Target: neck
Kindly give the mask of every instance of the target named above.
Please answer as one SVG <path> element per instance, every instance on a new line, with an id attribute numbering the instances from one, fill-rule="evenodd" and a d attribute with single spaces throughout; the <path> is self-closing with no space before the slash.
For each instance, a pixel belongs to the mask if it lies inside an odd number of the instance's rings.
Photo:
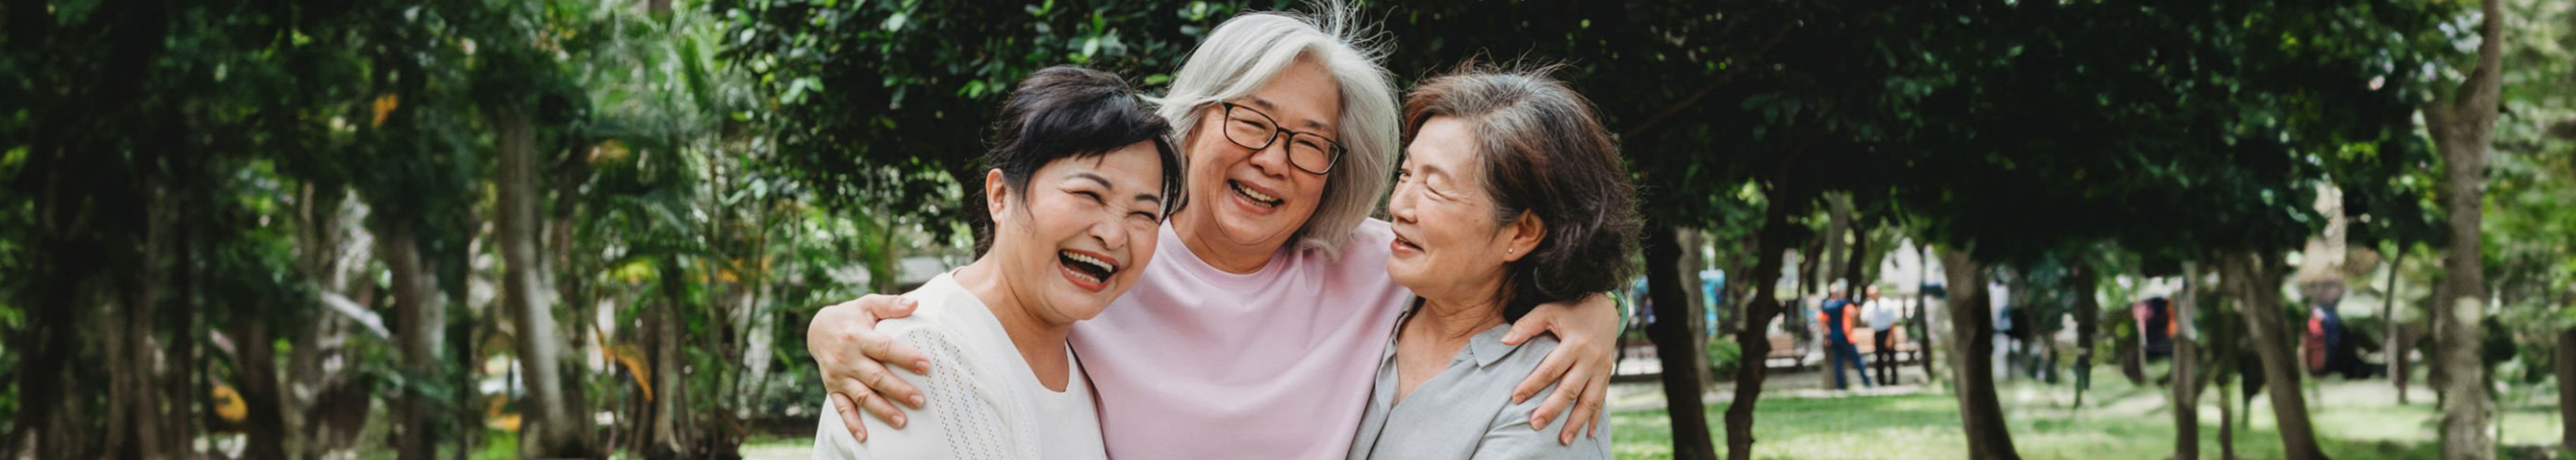
<path id="1" fill-rule="evenodd" d="M 1214 224 L 1206 222 L 1206 214 L 1214 210 L 1202 210 L 1195 212 L 1184 212 L 1172 219 L 1173 230 L 1179 235 L 1182 243 L 1196 256 L 1217 269 L 1233 274 L 1248 274 L 1258 271 L 1264 267 L 1281 246 L 1280 244 L 1267 244 L 1245 245 L 1219 241 L 1209 236 L 1217 232 L 1204 227 Z"/>
<path id="2" fill-rule="evenodd" d="M 989 257 L 977 261 L 957 271 L 954 276 L 992 312 L 1024 359 L 1034 366 L 1040 363 L 1060 360 L 1064 357 L 1061 351 L 1069 334 L 1071 322 L 1053 323 L 1034 314 L 1029 303 L 1021 296 L 1011 280 L 999 275 L 998 263 Z"/>
<path id="3" fill-rule="evenodd" d="M 1429 337 L 1446 342 L 1463 342 L 1484 331 L 1503 323 L 1502 308 L 1499 298 L 1487 297 L 1469 300 L 1425 298 L 1423 303 L 1410 321 Z"/>

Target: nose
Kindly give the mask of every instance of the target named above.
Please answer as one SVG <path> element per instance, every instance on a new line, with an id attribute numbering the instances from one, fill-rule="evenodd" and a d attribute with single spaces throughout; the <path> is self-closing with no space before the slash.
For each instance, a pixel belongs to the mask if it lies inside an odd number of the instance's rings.
<path id="1" fill-rule="evenodd" d="M 1124 249 L 1129 242 L 1129 236 L 1122 226 L 1124 214 L 1113 211 L 1106 214 L 1103 219 L 1090 226 L 1090 234 L 1102 243 L 1105 249 Z"/>
<path id="2" fill-rule="evenodd" d="M 1267 174 L 1276 176 L 1285 174 L 1291 166 L 1287 146 L 1289 139 L 1283 135 L 1275 138 L 1267 147 L 1254 150 L 1248 160 L 1253 165 Z"/>
<path id="3" fill-rule="evenodd" d="M 1388 202 L 1389 217 L 1394 221 L 1409 224 L 1415 222 L 1414 211 L 1415 190 L 1410 181 L 1398 180 Z"/>

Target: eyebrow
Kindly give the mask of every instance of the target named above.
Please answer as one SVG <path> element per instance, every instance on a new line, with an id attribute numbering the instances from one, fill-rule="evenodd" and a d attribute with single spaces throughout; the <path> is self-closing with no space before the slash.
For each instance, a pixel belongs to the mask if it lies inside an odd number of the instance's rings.
<path id="1" fill-rule="evenodd" d="M 1280 111 L 1279 107 L 1275 104 L 1265 99 L 1255 96 L 1246 96 L 1247 99 L 1267 112 L 1275 113 Z M 1316 131 L 1331 131 L 1330 127 L 1317 120 L 1311 119 L 1300 120 L 1306 127 Z"/>
<path id="2" fill-rule="evenodd" d="M 1436 174 L 1446 177 L 1447 175 L 1444 169 L 1432 164 L 1425 162 L 1415 161 L 1412 167 L 1418 174 L 1426 176 Z"/>
<path id="3" fill-rule="evenodd" d="M 1102 186 L 1110 189 L 1114 191 L 1119 187 L 1103 177 L 1092 173 L 1084 172 L 1077 172 L 1072 174 L 1073 178 L 1086 179 L 1099 183 Z"/>
<path id="4" fill-rule="evenodd" d="M 1086 179 L 1098 183 L 1102 186 L 1110 189 L 1114 192 L 1118 187 L 1104 177 L 1088 172 L 1077 172 L 1072 174 L 1073 178 Z M 1158 205 L 1163 202 L 1159 196 L 1149 193 L 1139 193 L 1134 196 L 1134 201 L 1148 201 Z"/>

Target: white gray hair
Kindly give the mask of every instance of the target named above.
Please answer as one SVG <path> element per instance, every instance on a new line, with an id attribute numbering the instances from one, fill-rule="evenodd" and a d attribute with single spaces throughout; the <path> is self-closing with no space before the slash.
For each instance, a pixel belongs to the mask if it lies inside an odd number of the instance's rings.
<path id="1" fill-rule="evenodd" d="M 1300 58 L 1311 58 L 1322 64 L 1339 84 L 1341 108 L 1336 139 L 1348 149 L 1333 167 L 1315 214 L 1292 237 L 1299 250 L 1315 250 L 1329 259 L 1338 259 L 1340 249 L 1353 237 L 1354 229 L 1377 210 L 1390 185 L 1388 180 L 1397 160 L 1401 131 L 1391 74 L 1378 62 L 1383 54 L 1354 22 L 1355 10 L 1344 3 L 1318 5 L 1321 12 L 1313 16 L 1275 12 L 1246 13 L 1229 19 L 1212 30 L 1175 75 L 1165 96 L 1155 99 L 1159 114 L 1171 121 L 1176 139 L 1189 140 L 1206 108 L 1217 101 L 1241 97 L 1258 90 Z"/>

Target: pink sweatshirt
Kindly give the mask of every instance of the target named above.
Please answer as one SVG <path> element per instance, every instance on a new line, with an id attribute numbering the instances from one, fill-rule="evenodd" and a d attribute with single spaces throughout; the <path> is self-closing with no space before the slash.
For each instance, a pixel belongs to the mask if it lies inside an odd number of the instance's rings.
<path id="1" fill-rule="evenodd" d="M 1255 459 L 1338 459 L 1344 457 L 1366 406 L 1380 354 L 1411 292 L 1393 282 L 1384 271 L 1393 235 L 1388 223 L 1371 218 L 1358 227 L 1337 261 L 1290 245 L 1254 274 L 1233 274 L 1217 269 L 1190 251 L 1168 223 L 1161 229 L 1159 248 L 1135 287 L 1093 319 L 1075 324 L 1070 340 L 1099 397 L 1101 425 L 1111 459 L 1129 460 L 1234 458 Z"/>

